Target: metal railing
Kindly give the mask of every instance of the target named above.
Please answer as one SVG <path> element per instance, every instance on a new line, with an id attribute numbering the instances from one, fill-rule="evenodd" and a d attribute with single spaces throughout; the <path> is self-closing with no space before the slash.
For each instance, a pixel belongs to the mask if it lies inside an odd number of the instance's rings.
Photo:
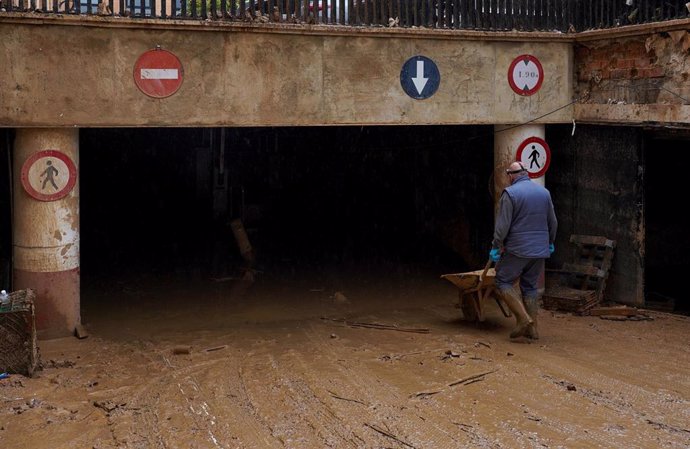
<path id="1" fill-rule="evenodd" d="M 683 0 L 382 0 L 102 0 L 90 0 L 78 2 L 74 0 L 0 0 L 4 12 L 32 12 L 50 14 L 79 14 L 144 18 L 214 20 L 242 21 L 257 23 L 296 23 L 384 27 L 413 27 L 497 31 L 503 30 L 572 32 L 689 17 L 690 4 Z"/>

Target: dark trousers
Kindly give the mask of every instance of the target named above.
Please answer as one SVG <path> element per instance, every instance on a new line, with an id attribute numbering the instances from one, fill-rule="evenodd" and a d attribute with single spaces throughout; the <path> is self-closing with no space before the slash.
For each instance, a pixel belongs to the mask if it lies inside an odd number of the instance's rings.
<path id="1" fill-rule="evenodd" d="M 537 291 L 539 278 L 544 269 L 545 259 L 541 258 L 522 258 L 509 253 L 504 253 L 499 261 L 496 265 L 496 285 L 499 290 L 510 289 L 518 278 L 520 279 L 520 287 L 524 297 L 537 297 Z"/>

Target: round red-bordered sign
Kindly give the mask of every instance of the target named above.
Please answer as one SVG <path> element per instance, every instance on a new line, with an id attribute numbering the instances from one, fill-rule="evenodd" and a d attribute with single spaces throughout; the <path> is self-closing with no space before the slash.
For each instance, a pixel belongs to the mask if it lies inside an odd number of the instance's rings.
<path id="1" fill-rule="evenodd" d="M 538 137 L 530 137 L 521 143 L 517 150 L 516 161 L 521 163 L 527 170 L 530 178 L 538 178 L 544 175 L 548 169 L 550 164 L 551 154 L 548 144 L 542 139 Z"/>
<path id="2" fill-rule="evenodd" d="M 511 89 L 516 93 L 523 96 L 528 96 L 532 95 L 538 91 L 543 83 L 544 73 L 543 68 L 539 60 L 531 55 L 525 54 L 519 56 L 512 61 L 508 71 L 508 79 Z"/>
<path id="3" fill-rule="evenodd" d="M 30 156 L 23 164 L 21 172 L 21 182 L 26 192 L 32 197 L 40 201 L 54 201 L 62 198 L 69 194 L 75 186 L 77 178 L 77 169 L 75 164 L 68 156 L 61 152 L 56 150 L 44 150 Z"/>
<path id="4" fill-rule="evenodd" d="M 176 93 L 183 83 L 184 71 L 181 63 L 177 56 L 168 51 L 157 48 L 145 52 L 136 61 L 133 74 L 135 83 L 141 92 L 153 98 L 166 98 Z"/>

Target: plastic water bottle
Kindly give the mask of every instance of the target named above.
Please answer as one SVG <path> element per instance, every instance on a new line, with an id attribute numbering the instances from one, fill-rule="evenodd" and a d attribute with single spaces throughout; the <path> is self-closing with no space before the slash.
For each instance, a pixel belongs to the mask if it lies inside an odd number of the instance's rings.
<path id="1" fill-rule="evenodd" d="M 0 307 L 3 309 L 9 308 L 10 302 L 10 298 L 8 294 L 5 290 L 1 290 L 0 293 Z"/>

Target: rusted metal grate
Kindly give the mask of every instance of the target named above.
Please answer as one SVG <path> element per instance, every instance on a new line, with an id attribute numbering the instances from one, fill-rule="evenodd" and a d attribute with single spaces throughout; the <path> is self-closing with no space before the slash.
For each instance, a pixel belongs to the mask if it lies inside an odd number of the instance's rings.
<path id="1" fill-rule="evenodd" d="M 0 309 L 0 372 L 5 372 L 32 376 L 37 369 L 39 361 L 38 350 L 36 342 L 36 334 L 34 305 L 35 293 L 30 289 L 10 293 L 10 305 Z"/>

